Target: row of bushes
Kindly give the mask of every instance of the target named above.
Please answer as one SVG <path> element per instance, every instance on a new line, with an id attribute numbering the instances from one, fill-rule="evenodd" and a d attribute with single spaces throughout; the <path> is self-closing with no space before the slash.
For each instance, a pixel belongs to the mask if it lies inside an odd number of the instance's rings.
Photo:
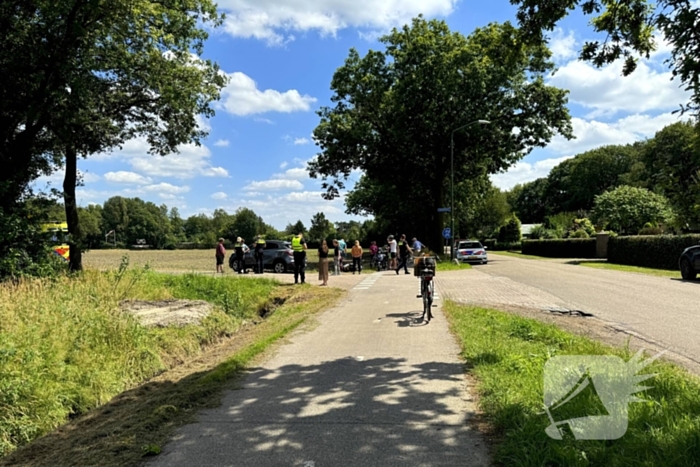
<path id="1" fill-rule="evenodd" d="M 608 246 L 608 262 L 627 265 L 674 270 L 678 268 L 678 259 L 685 248 L 700 244 L 700 234 L 676 236 L 667 235 L 651 236 L 636 236 L 614 237 L 610 238 Z"/>
<path id="2" fill-rule="evenodd" d="M 556 258 L 596 258 L 597 242 L 595 238 L 571 238 L 567 239 L 528 240 L 522 241 L 522 253 L 526 255 L 532 255 Z"/>
<path id="3" fill-rule="evenodd" d="M 516 250 L 516 251 L 521 249 L 521 242 L 507 242 L 499 241 L 495 239 L 485 239 L 482 243 L 488 250 L 493 251 L 505 251 Z"/>

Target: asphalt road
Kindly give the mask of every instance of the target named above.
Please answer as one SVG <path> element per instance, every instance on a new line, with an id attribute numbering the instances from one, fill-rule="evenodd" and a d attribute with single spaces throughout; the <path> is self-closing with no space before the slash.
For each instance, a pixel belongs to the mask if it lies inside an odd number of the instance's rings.
<path id="1" fill-rule="evenodd" d="M 146 465 L 155 466 L 286 466 L 312 467 L 333 466 L 389 467 L 394 466 L 485 466 L 490 464 L 485 442 L 469 421 L 475 414 L 475 403 L 464 376 L 464 366 L 456 343 L 439 308 L 433 308 L 436 318 L 428 326 L 418 322 L 423 304 L 416 296 L 419 284 L 413 276 L 386 272 L 366 276 L 354 286 L 343 303 L 319 316 L 319 325 L 311 331 L 295 333 L 289 344 L 280 347 L 273 357 L 246 376 L 240 389 L 227 392 L 220 408 L 200 412 L 198 422 L 181 428 L 159 456 Z"/>
<path id="2" fill-rule="evenodd" d="M 513 285 L 520 284 L 528 290 L 536 290 L 558 299 L 559 304 L 575 310 L 582 310 L 608 322 L 616 323 L 619 327 L 647 338 L 684 357 L 700 363 L 700 281 L 693 282 L 620 271 L 604 270 L 568 264 L 559 261 L 523 259 L 490 254 L 489 265 L 477 266 L 473 269 L 494 279 L 512 281 Z"/>

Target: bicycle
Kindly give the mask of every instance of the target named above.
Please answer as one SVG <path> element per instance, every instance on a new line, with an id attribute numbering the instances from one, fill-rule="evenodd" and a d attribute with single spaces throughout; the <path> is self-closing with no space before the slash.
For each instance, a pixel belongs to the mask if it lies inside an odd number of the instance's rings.
<path id="1" fill-rule="evenodd" d="M 434 296 L 434 278 L 436 271 L 435 264 L 436 256 L 424 256 L 419 258 L 414 267 L 416 268 L 416 275 L 420 277 L 421 283 L 421 294 L 416 297 L 423 299 L 423 316 L 420 318 L 428 323 L 433 318 L 431 310 Z"/>

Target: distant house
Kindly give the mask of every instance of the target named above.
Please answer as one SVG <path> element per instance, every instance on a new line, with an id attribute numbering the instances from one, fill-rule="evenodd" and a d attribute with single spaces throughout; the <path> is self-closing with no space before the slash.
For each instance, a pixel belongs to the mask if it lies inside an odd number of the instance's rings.
<path id="1" fill-rule="evenodd" d="M 542 224 L 521 224 L 521 234 L 522 238 L 529 238 L 531 232 L 533 228 Z"/>

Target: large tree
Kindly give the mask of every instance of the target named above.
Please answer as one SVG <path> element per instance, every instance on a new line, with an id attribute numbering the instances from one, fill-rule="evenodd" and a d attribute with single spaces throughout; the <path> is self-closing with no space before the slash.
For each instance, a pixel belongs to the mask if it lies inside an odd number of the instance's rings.
<path id="1" fill-rule="evenodd" d="M 674 207 L 684 228 L 700 226 L 700 125 L 694 125 L 689 122 L 680 122 L 668 126 L 656 133 L 653 139 L 649 140 L 642 151 L 642 158 L 650 183 L 654 190 L 666 196 Z"/>
<path id="2" fill-rule="evenodd" d="M 520 41 L 518 29 L 509 24 L 492 24 L 476 30 L 468 37 L 450 31 L 445 22 L 419 18 L 400 30 L 395 29 L 379 40 L 386 46 L 384 51 L 370 51 L 363 57 L 353 48 L 343 65 L 334 74 L 331 85 L 335 107 L 324 107 L 318 112 L 322 120 L 313 133 L 321 152 L 310 165 L 310 175 L 323 179 L 327 199 L 336 197 L 353 170 L 361 168 L 366 178 L 364 184 L 382 193 L 404 209 L 410 207 L 410 214 L 399 220 L 407 227 L 400 229 L 420 236 L 433 245 L 439 245 L 443 220 L 436 210 L 450 200 L 446 189 L 450 170 L 450 134 L 457 127 L 478 119 L 490 120 L 491 124 L 484 127 L 473 126 L 455 134 L 454 177 L 456 182 L 505 170 L 535 147 L 544 146 L 557 132 L 569 138 L 572 134 L 565 91 L 545 85 L 544 77 L 552 68 L 549 50 L 541 44 L 530 46 Z"/>
<path id="3" fill-rule="evenodd" d="M 326 218 L 324 212 L 319 212 L 314 215 L 311 220 L 311 225 L 308 233 L 311 241 L 319 241 L 328 240 L 329 238 L 335 231 L 333 223 Z"/>
<path id="4" fill-rule="evenodd" d="M 606 39 L 586 41 L 580 53 L 580 59 L 588 61 L 599 67 L 620 59 L 624 60 L 623 74 L 628 75 L 635 70 L 638 58 L 648 58 L 657 47 L 654 30 L 660 31 L 662 37 L 672 45 L 671 57 L 667 61 L 674 75 L 691 94 L 690 103 L 678 103 L 684 111 L 690 111 L 696 116 L 700 116 L 700 3 L 687 0 L 661 0 L 654 2 L 650 0 L 511 0 L 512 4 L 520 5 L 517 15 L 524 37 L 531 43 L 541 43 L 549 39 L 544 35 L 555 28 L 557 23 L 573 11 L 580 9 L 583 14 L 592 16 L 590 23 L 594 31 Z"/>
<path id="5" fill-rule="evenodd" d="M 0 0 L 0 45 L 3 51 L 0 66 L 3 77 L 0 86 L 0 161 L 4 168 L 0 175 L 0 208 L 11 211 L 31 180 L 65 164 L 64 201 L 71 238 L 71 269 L 81 269 L 80 247 L 84 236 L 80 229 L 75 194 L 78 158 L 113 148 L 133 137 L 146 137 L 153 153 L 163 155 L 176 151 L 179 144 L 198 141 L 204 134 L 195 121 L 198 114 L 209 116 L 213 113 L 209 103 L 217 98 L 226 78 L 212 62 L 199 59 L 207 35 L 206 24 L 218 25 L 221 19 L 212 0 L 169 0 L 158 2 L 147 0 L 35 0 L 23 2 Z"/>
<path id="6" fill-rule="evenodd" d="M 592 219 L 596 224 L 620 233 L 636 235 L 646 223 L 667 223 L 673 219 L 673 215 L 667 199 L 661 195 L 652 192 L 643 188 L 621 186 L 596 197 L 595 204 L 592 214 Z"/>

